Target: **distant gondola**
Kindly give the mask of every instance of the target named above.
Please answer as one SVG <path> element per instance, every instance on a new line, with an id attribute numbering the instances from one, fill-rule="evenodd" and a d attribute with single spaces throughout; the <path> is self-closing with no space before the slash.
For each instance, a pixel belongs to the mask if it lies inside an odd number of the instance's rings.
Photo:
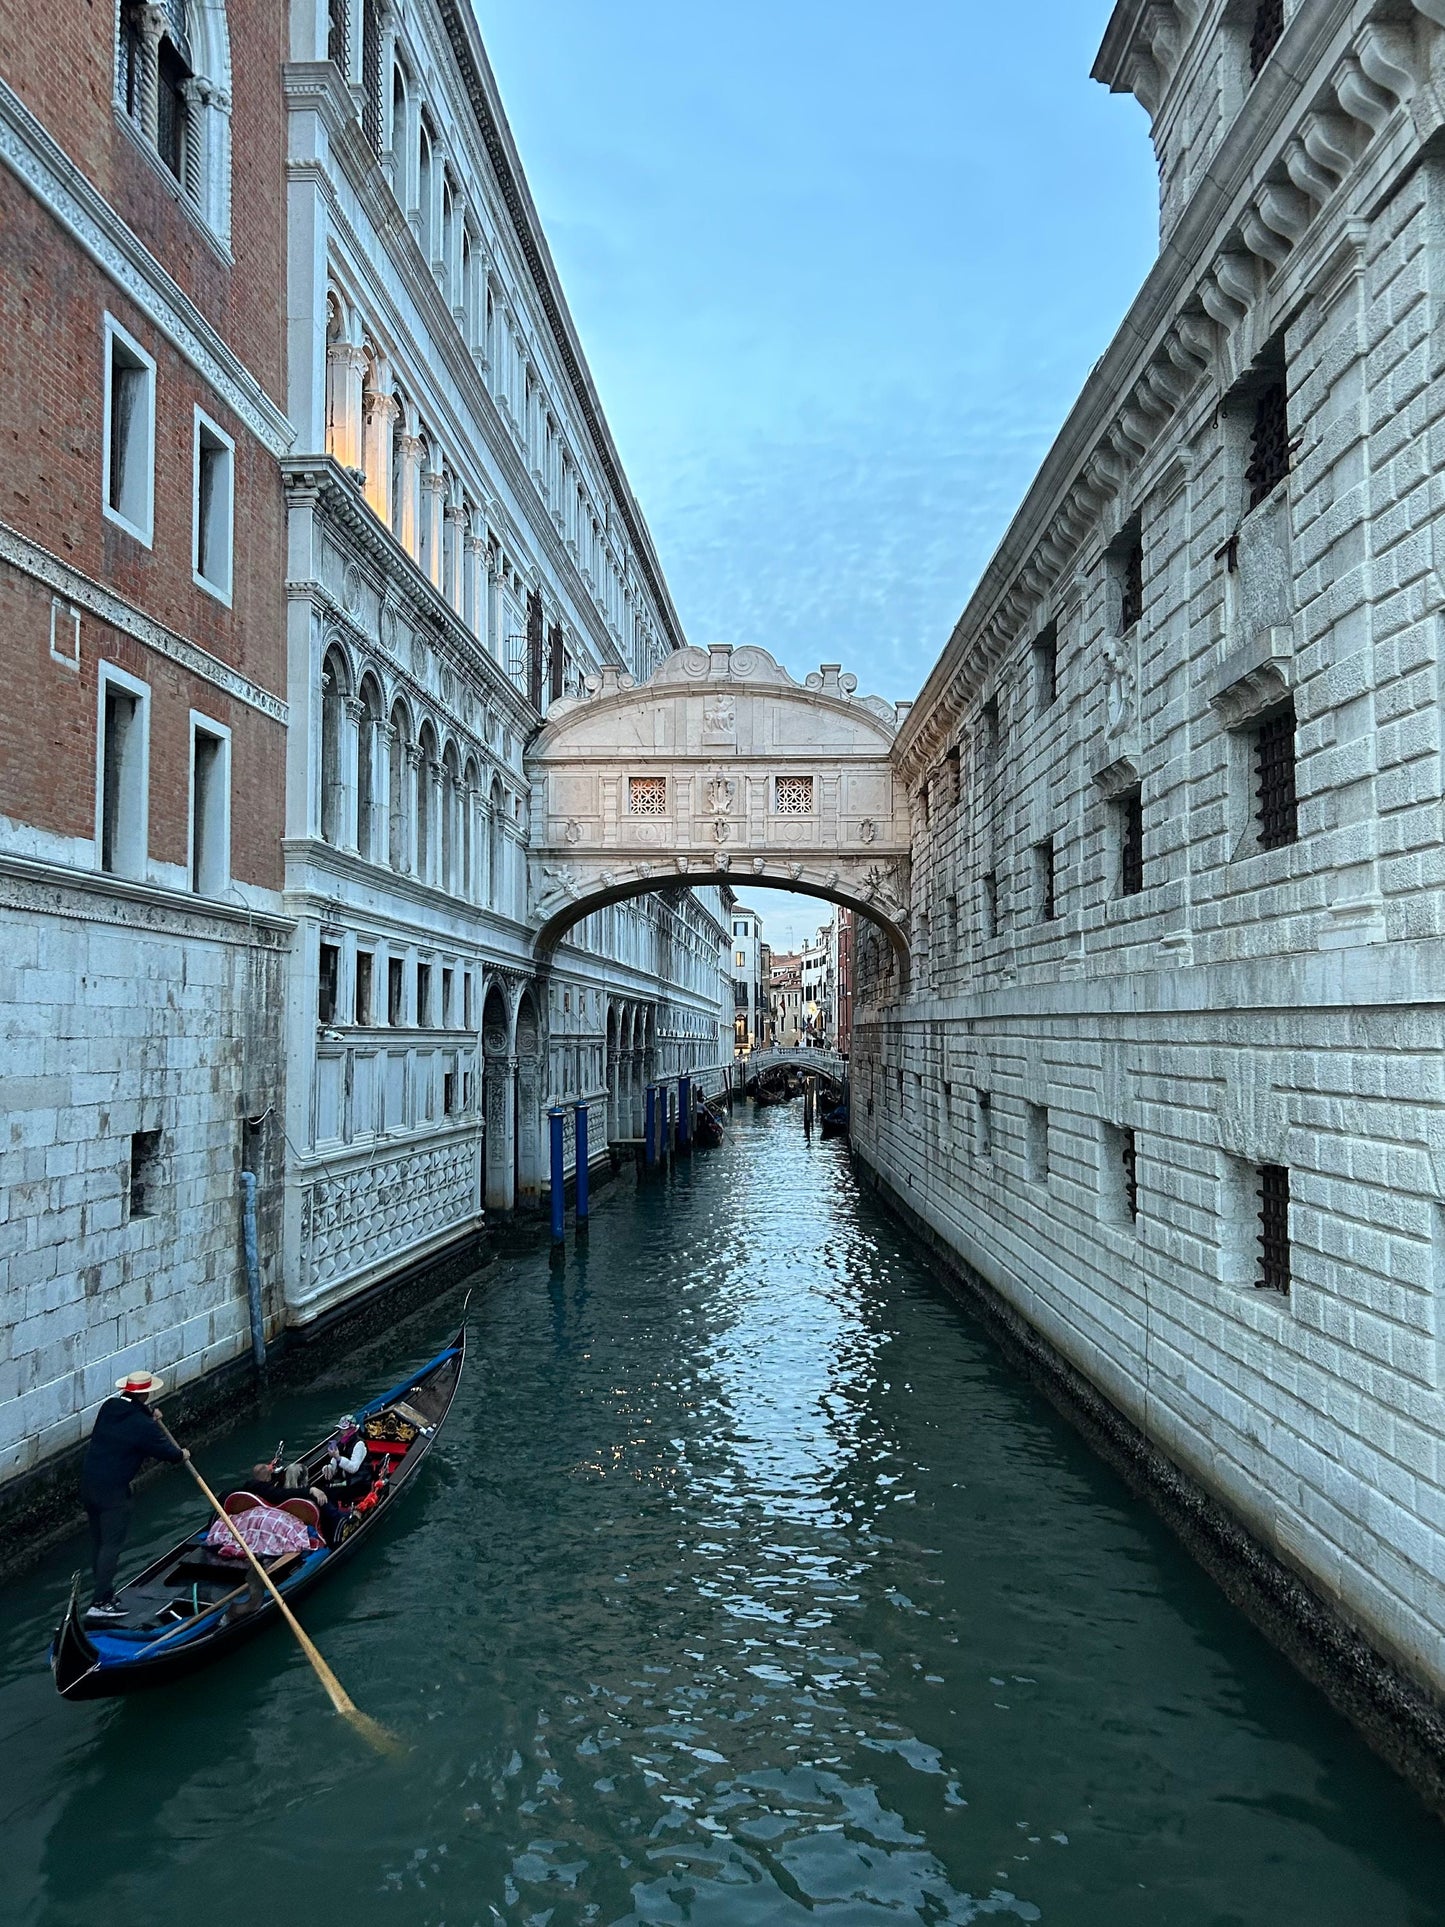
<path id="1" fill-rule="evenodd" d="M 843 1137 L 849 1135 L 850 1119 L 849 1105 L 846 1101 L 821 1114 L 821 1134 L 824 1138 Z"/>
<path id="2" fill-rule="evenodd" d="M 166 1683 L 226 1653 L 279 1616 L 275 1604 L 248 1576 L 243 1562 L 223 1557 L 207 1544 L 208 1525 L 203 1525 L 118 1590 L 117 1601 L 128 1614 L 97 1629 L 87 1628 L 76 1587 L 49 1654 L 57 1691 L 70 1700 L 101 1698 Z M 370 1535 L 420 1469 L 452 1404 L 465 1359 L 465 1322 L 449 1345 L 418 1373 L 358 1411 L 357 1420 L 367 1438 L 375 1504 L 346 1515 L 333 1544 L 264 1561 L 270 1577 L 290 1604 L 326 1577 Z M 336 1432 L 303 1455 L 297 1497 L 318 1481 Z"/>
<path id="3" fill-rule="evenodd" d="M 697 1108 L 695 1126 L 695 1140 L 700 1148 L 719 1148 L 724 1141 L 724 1127 L 721 1119 L 707 1103 L 703 1101 Z"/>

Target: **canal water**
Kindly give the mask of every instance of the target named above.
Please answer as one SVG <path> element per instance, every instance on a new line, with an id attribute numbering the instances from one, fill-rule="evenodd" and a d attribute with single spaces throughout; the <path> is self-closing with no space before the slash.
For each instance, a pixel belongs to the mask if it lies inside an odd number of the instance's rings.
<path id="1" fill-rule="evenodd" d="M 635 1193 L 630 1177 L 601 1196 L 587 1247 L 505 1261 L 473 1303 L 471 1361 L 449 1424 L 420 1482 L 372 1550 L 304 1608 L 309 1629 L 359 1703 L 406 1738 L 402 1762 L 377 1761 L 336 1720 L 291 1642 L 277 1629 L 191 1683 L 130 1701 L 71 1707 L 55 1698 L 42 1658 L 79 1542 L 7 1588 L 0 1670 L 0 1919 L 33 1927 L 291 1927 L 688 1922 L 714 1927 L 1040 1921 L 1062 1927 L 1434 1927 L 1445 1918 L 1445 1831 L 1223 1601 L 1159 1526 L 998 1356 L 890 1220 L 859 1193 L 844 1146 L 805 1141 L 797 1106 L 738 1115 L 726 1147 Z M 232 1481 L 284 1431 L 293 1444 L 436 1349 L 457 1313 L 454 1294 L 199 1454 L 217 1484 Z M 133 1551 L 161 1548 L 192 1510 L 183 1479 L 170 1472 L 141 1493 Z"/>

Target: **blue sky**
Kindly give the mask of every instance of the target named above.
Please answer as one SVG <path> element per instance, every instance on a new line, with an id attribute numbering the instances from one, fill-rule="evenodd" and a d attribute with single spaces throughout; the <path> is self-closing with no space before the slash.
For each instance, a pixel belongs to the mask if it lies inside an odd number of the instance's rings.
<path id="1" fill-rule="evenodd" d="M 847 0 L 736 0 L 724 9 L 642 0 L 473 0 L 514 132 L 615 438 L 650 525 L 689 640 L 763 644 L 799 676 L 823 660 L 843 662 L 864 688 L 894 698 L 916 694 L 1093 362 L 1114 331 L 1156 251 L 1156 177 L 1142 110 L 1088 80 L 1111 1 L 895 0 L 888 13 Z M 760 905 L 776 938 L 813 929 L 824 907 L 788 898 Z"/>

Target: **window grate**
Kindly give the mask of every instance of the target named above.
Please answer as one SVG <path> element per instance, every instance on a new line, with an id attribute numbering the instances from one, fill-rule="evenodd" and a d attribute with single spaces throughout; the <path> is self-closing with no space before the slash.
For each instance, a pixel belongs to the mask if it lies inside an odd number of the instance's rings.
<path id="1" fill-rule="evenodd" d="M 1290 1175 L 1287 1167 L 1275 1165 L 1258 1166 L 1259 1231 L 1258 1235 L 1259 1265 L 1256 1287 L 1288 1295 L 1291 1281 L 1291 1255 L 1289 1229 Z"/>
<path id="2" fill-rule="evenodd" d="M 1292 704 L 1261 723 L 1255 735 L 1255 764 L 1257 803 L 1258 839 L 1260 849 L 1271 849 L 1293 843 L 1298 839 L 1296 780 L 1295 718 Z"/>
<path id="3" fill-rule="evenodd" d="M 1034 846 L 1036 872 L 1038 915 L 1041 922 L 1053 921 L 1056 916 L 1056 877 L 1054 845 L 1052 839 L 1047 839 Z"/>
<path id="4" fill-rule="evenodd" d="M 1268 497 L 1289 472 L 1290 454 L 1287 389 L 1282 379 L 1270 383 L 1256 398 L 1251 443 L 1251 454 L 1246 473 L 1252 510 Z"/>
<path id="5" fill-rule="evenodd" d="M 1142 794 L 1140 788 L 1134 788 L 1120 800 L 1120 894 L 1127 896 L 1142 892 L 1144 885 L 1144 864 Z"/>
<path id="6" fill-rule="evenodd" d="M 1033 642 L 1036 706 L 1039 712 L 1050 708 L 1057 699 L 1057 628 L 1051 622 Z"/>
<path id="7" fill-rule="evenodd" d="M 999 927 L 997 873 L 989 870 L 981 877 L 985 936 L 991 939 L 998 937 Z"/>
<path id="8" fill-rule="evenodd" d="M 361 117 L 364 134 L 373 151 L 380 156 L 383 136 L 382 112 L 380 7 L 376 0 L 366 0 L 363 10 L 362 29 L 362 75 L 363 97 Z"/>
<path id="9" fill-rule="evenodd" d="M 541 712 L 543 698 L 543 645 L 544 623 L 543 608 L 540 596 L 535 590 L 528 595 L 526 624 L 527 678 L 528 698 L 533 708 Z"/>
<path id="10" fill-rule="evenodd" d="M 781 816 L 811 816 L 813 812 L 813 776 L 781 777 L 776 779 L 775 805 L 777 814 Z"/>
<path id="11" fill-rule="evenodd" d="M 1125 633 L 1142 619 L 1144 598 L 1142 541 L 1136 537 L 1122 554 L 1120 566 L 1120 634 Z"/>
<path id="12" fill-rule="evenodd" d="M 1284 32 L 1284 11 L 1283 0 L 1258 0 L 1249 46 L 1250 80 L 1256 80 Z"/>
<path id="13" fill-rule="evenodd" d="M 1136 1134 L 1133 1128 L 1124 1127 L 1119 1130 L 1119 1157 L 1122 1170 L 1124 1203 L 1129 1219 L 1137 1220 L 1138 1212 L 1137 1149 Z"/>
<path id="14" fill-rule="evenodd" d="M 634 776 L 629 778 L 628 789 L 628 813 L 634 816 L 661 818 L 666 814 L 666 797 L 667 781 L 665 777 Z"/>

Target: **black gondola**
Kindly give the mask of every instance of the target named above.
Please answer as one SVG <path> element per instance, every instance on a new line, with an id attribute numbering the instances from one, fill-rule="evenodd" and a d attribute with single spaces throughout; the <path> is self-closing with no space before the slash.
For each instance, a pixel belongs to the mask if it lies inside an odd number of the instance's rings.
<path id="1" fill-rule="evenodd" d="M 102 1698 L 168 1682 L 231 1650 L 278 1617 L 276 1605 L 235 1559 L 224 1558 L 207 1544 L 208 1521 L 118 1590 L 116 1602 L 127 1609 L 126 1618 L 88 1629 L 78 1600 L 79 1576 L 49 1652 L 57 1691 L 70 1700 Z M 368 1459 L 374 1476 L 372 1505 L 346 1514 L 332 1544 L 262 1562 L 288 1605 L 310 1590 L 359 1547 L 414 1479 L 437 1437 L 455 1396 L 465 1357 L 465 1321 L 452 1341 L 415 1375 L 357 1411 L 357 1421 L 368 1440 Z M 319 1479 L 336 1432 L 303 1455 L 297 1497 Z"/>

